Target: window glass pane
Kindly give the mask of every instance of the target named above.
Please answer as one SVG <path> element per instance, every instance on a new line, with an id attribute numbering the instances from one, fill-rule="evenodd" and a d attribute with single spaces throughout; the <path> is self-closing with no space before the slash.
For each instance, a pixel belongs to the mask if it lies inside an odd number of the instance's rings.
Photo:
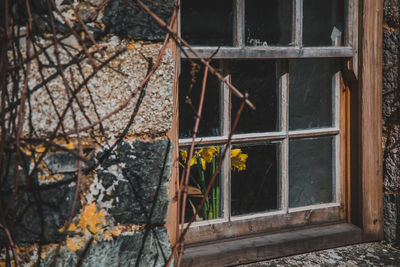
<path id="1" fill-rule="evenodd" d="M 344 14 L 344 0 L 304 0 L 303 8 L 304 12 L 303 27 L 303 46 L 339 46 L 343 44 Z M 340 41 L 337 44 L 336 40 Z"/>
<path id="2" fill-rule="evenodd" d="M 289 208 L 297 207 L 323 203 L 328 203 L 334 201 L 333 194 L 334 182 L 332 153 L 333 149 L 333 137 L 317 137 L 319 138 L 296 139 L 290 140 L 289 145 Z"/>
<path id="3" fill-rule="evenodd" d="M 289 129 L 293 130 L 319 128 L 333 126 L 333 91 L 334 74 L 338 71 L 338 61 L 334 60 L 318 59 L 302 59 L 289 61 Z"/>
<path id="4" fill-rule="evenodd" d="M 249 91 L 249 100 L 256 106 L 256 110 L 252 110 L 247 106 L 245 106 L 240 118 L 239 124 L 236 129 L 235 133 L 243 133 L 266 132 L 279 130 L 278 111 L 278 80 L 276 77 L 276 65 L 274 60 L 242 60 L 233 62 L 231 70 L 232 76 L 232 82 L 237 88 L 243 92 Z M 231 119 L 232 125 L 241 103 L 241 99 L 232 95 L 232 108 Z"/>
<path id="5" fill-rule="evenodd" d="M 222 148 L 218 146 L 210 146 L 208 147 L 196 148 L 194 155 L 191 161 L 191 169 L 189 178 L 188 199 L 186 204 L 185 221 L 189 221 L 191 217 L 195 214 L 195 211 L 201 201 L 219 162 Z M 196 218 L 196 221 L 213 219 L 222 217 L 222 191 L 219 173 L 208 196 L 203 207 Z M 180 155 L 179 159 L 180 167 L 180 178 L 184 168 L 186 168 L 188 157 L 189 159 L 189 148 L 180 148 Z"/>
<path id="6" fill-rule="evenodd" d="M 220 0 L 216 1 L 210 0 L 181 0 L 181 33 L 183 38 L 191 45 L 232 45 L 233 36 L 232 9 L 233 9 L 232 0 Z"/>
<path id="7" fill-rule="evenodd" d="M 276 210 L 280 208 L 280 190 L 279 175 L 278 158 L 280 147 L 278 143 L 261 143 L 263 144 L 241 145 L 233 146 L 231 150 L 231 215 L 237 215 Z"/>
<path id="8" fill-rule="evenodd" d="M 246 0 L 245 7 L 245 27 L 246 45 L 257 46 L 275 46 L 279 45 L 284 46 L 291 45 L 293 8 L 293 0 L 266 0 L 262 1 L 254 0 Z"/>
<path id="9" fill-rule="evenodd" d="M 197 62 L 195 69 L 189 61 L 183 61 L 181 67 L 181 72 L 179 86 L 179 138 L 192 138 L 196 115 L 200 99 L 202 83 L 204 72 L 204 68 L 202 64 Z M 216 136 L 221 134 L 220 129 L 220 118 L 219 114 L 220 96 L 220 84 L 217 78 L 209 72 L 202 114 L 197 136 L 199 137 L 210 136 Z"/>

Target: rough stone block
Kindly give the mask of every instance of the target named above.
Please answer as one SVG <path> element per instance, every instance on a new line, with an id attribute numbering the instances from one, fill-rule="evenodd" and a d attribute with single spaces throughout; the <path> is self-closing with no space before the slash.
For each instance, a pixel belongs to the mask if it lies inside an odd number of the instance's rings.
<path id="1" fill-rule="evenodd" d="M 167 140 L 160 140 L 153 142 L 136 141 L 127 142 L 123 140 L 111 153 L 103 151 L 97 154 L 98 165 L 99 167 L 97 172 L 99 183 L 102 185 L 96 187 L 96 191 L 93 195 L 99 202 L 113 202 L 107 209 L 108 213 L 113 216 L 118 223 L 124 223 L 164 224 L 167 216 L 169 200 L 168 185 L 171 174 L 172 152 L 172 143 Z M 97 188 L 104 188 L 103 191 Z"/>
<path id="2" fill-rule="evenodd" d="M 399 97 L 400 75 L 399 77 L 400 57 L 400 29 L 395 30 L 385 30 L 383 36 L 383 117 L 385 121 L 393 121 L 392 115 L 397 113 L 399 102 L 400 101 Z"/>
<path id="3" fill-rule="evenodd" d="M 400 2 L 397 0 L 385 0 L 384 3 L 384 21 L 391 27 L 399 27 L 400 23 Z"/>
<path id="4" fill-rule="evenodd" d="M 88 120 L 95 121 L 108 115 L 127 100 L 146 76 L 149 64 L 143 57 L 151 58 L 154 63 L 160 51 L 160 44 L 148 44 L 138 43 L 135 49 L 128 49 L 124 52 L 120 53 L 122 49 L 129 47 L 129 42 L 114 36 L 108 39 L 108 43 L 101 43 L 106 58 L 102 57 L 98 53 L 94 53 L 93 57 L 100 62 L 116 54 L 120 54 L 109 63 L 109 67 L 100 68 L 95 76 L 87 81 L 87 90 L 82 90 L 76 95 L 80 102 L 84 103 L 85 115 L 81 112 L 76 112 L 76 120 L 79 121 L 80 127 L 88 126 Z M 165 135 L 171 129 L 173 109 L 172 91 L 174 76 L 174 62 L 169 48 L 164 55 L 158 68 L 150 79 L 142 94 L 135 93 L 127 106 L 109 119 L 102 122 L 102 127 L 105 136 L 118 136 L 122 134 L 126 127 L 130 125 L 126 136 L 152 135 L 159 136 Z M 33 90 L 31 97 L 32 114 L 31 119 L 32 126 L 39 136 L 48 136 L 57 126 L 58 120 L 53 116 L 58 111 L 64 110 L 68 106 L 68 102 L 61 77 L 49 80 L 48 86 L 51 93 L 43 89 Z M 82 59 L 79 63 L 83 70 L 75 62 L 70 55 L 78 55 L 74 48 L 70 51 L 62 50 L 59 54 L 61 62 L 70 66 L 64 71 L 69 84 L 73 79 L 76 84 L 83 82 L 85 77 L 93 72 L 92 67 L 87 59 Z M 41 88 L 42 79 L 39 70 L 39 65 L 32 62 L 29 80 L 31 88 Z M 74 130 L 74 120 L 72 114 L 67 113 L 63 119 L 65 132 Z M 54 74 L 55 68 L 48 67 L 44 73 L 46 78 Z M 40 59 L 44 65 L 53 64 L 42 54 Z M 24 123 L 24 132 L 29 133 L 29 122 Z M 134 120 L 130 122 L 133 110 L 137 110 Z M 56 62 L 52 56 L 53 52 L 49 51 L 51 61 Z M 100 132 L 100 128 L 97 126 L 92 130 Z M 74 44 L 73 37 L 67 43 Z M 89 130 L 81 135 L 88 136 Z M 52 102 L 50 95 L 54 97 L 54 106 Z M 63 133 L 60 126 L 58 133 Z M 47 41 L 41 39 L 44 45 Z M 78 104 L 74 108 L 79 109 Z"/>
<path id="5" fill-rule="evenodd" d="M 76 172 L 78 169 L 77 163 L 77 159 L 73 154 L 69 153 L 53 153 L 45 156 L 43 160 L 46 164 L 48 168 L 53 174 L 60 173 L 67 173 Z"/>
<path id="6" fill-rule="evenodd" d="M 116 0 L 112 0 L 105 9 L 104 14 L 103 22 L 106 26 L 106 30 L 110 33 L 133 38 L 137 40 L 153 40 L 151 41 L 162 40 L 165 36 L 166 32 L 155 22 L 153 18 L 149 15 L 134 1 Z M 174 1 L 172 0 L 157 0 L 153 1 L 142 1 L 163 20 L 168 23 L 173 11 Z"/>
<path id="7" fill-rule="evenodd" d="M 384 234 L 385 240 L 392 242 L 396 241 L 398 237 L 398 223 L 400 222 L 399 217 L 399 212 L 398 214 L 399 208 L 398 206 L 400 202 L 398 195 L 385 193 L 384 196 Z"/>
<path id="8" fill-rule="evenodd" d="M 166 230 L 164 227 L 146 229 L 142 232 L 126 235 L 119 236 L 114 240 L 97 242 L 91 244 L 89 249 L 83 257 L 82 266 L 157 266 L 164 266 L 171 252 L 171 248 Z M 62 249 L 60 255 L 57 259 L 56 267 L 67 266 L 76 266 L 82 254 L 82 251 L 73 252 L 66 249 Z M 54 252 L 47 256 L 42 265 L 43 266 L 50 266 L 54 256 Z"/>
<path id="9" fill-rule="evenodd" d="M 15 172 L 16 160 L 15 153 L 14 152 L 10 153 L 6 153 L 3 159 L 4 163 L 0 177 L 0 196 L 8 191 L 12 190 L 14 187 Z M 18 182 L 20 186 L 26 185 L 26 172 L 29 168 L 31 157 L 22 154 L 19 164 L 24 168 L 20 168 L 18 174 Z"/>
<path id="10" fill-rule="evenodd" d="M 88 0 L 89 3 L 94 6 L 98 7 L 102 6 L 100 5 L 105 1 L 103 0 Z"/>
<path id="11" fill-rule="evenodd" d="M 22 197 L 21 205 L 16 210 L 16 201 L 10 210 L 8 220 L 16 213 L 16 219 L 15 226 L 12 230 L 12 234 L 16 243 L 31 243 L 38 242 L 49 243 L 59 241 L 61 236 L 59 229 L 63 226 L 69 215 L 71 209 L 75 190 L 75 186 L 71 184 L 60 184 L 56 186 L 43 186 L 31 188 Z M 7 203 L 10 194 L 5 194 L 0 197 L 2 203 Z M 1 231 L 0 238 L 0 247 L 4 246 L 5 239 Z M 77 212 L 80 208 L 80 203 L 78 200 L 76 210 Z M 20 198 L 22 193 L 17 193 L 16 199 Z"/>

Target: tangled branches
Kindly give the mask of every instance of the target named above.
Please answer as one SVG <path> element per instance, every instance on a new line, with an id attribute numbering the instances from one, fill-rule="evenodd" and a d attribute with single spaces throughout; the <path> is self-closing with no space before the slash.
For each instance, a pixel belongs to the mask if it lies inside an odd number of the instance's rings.
<path id="1" fill-rule="evenodd" d="M 124 152 L 125 147 L 141 149 L 141 144 L 129 139 L 137 136 L 163 139 L 170 128 L 172 116 L 172 100 L 173 60 L 167 48 L 171 41 L 179 48 L 185 47 L 204 64 L 208 72 L 227 84 L 233 94 L 244 100 L 236 118 L 236 125 L 245 104 L 253 107 L 245 95 L 224 79 L 222 75 L 209 64 L 209 60 L 200 57 L 179 35 L 175 29 L 179 7 L 178 3 L 134 0 L 130 1 L 83 1 L 65 0 L 17 1 L 1 0 L 0 37 L 1 41 L 0 72 L 1 94 L 0 117 L 0 244 L 2 248 L 0 260 L 19 266 L 24 263 L 55 264 L 63 248 L 82 251 L 74 261 L 80 266 L 93 243 L 105 239 L 113 239 L 123 233 L 140 231 L 145 227 L 139 251 L 133 253 L 139 266 L 149 234 L 157 235 L 156 227 L 161 224 L 153 218 L 168 171 L 170 145 L 150 145 L 143 150 L 151 151 L 155 154 L 164 149 L 160 156 L 160 179 L 154 182 L 155 197 L 149 200 L 151 207 L 145 207 L 149 196 L 140 196 L 141 185 L 136 183 L 144 179 L 139 175 L 130 173 L 121 159 L 129 154 L 134 159 L 137 155 Z M 161 252 L 165 264 L 169 265 L 175 256 L 179 265 L 183 250 L 184 236 L 194 218 L 184 229 L 185 208 L 190 165 L 188 165 L 177 190 L 178 208 L 183 204 L 183 209 L 179 211 L 178 234 L 177 242 L 171 251 Z M 121 183 L 130 188 L 133 198 L 124 208 L 136 205 L 140 212 L 133 216 L 125 216 L 121 210 L 113 211 L 110 205 L 117 203 L 122 191 Z M 127 25 L 116 21 L 118 14 L 131 11 Z M 214 176 L 197 211 L 201 209 L 222 163 L 223 156 Z M 195 133 L 201 118 L 202 100 L 195 121 Z M 195 134 L 194 134 L 188 162 L 193 155 Z M 105 182 L 112 172 L 114 180 L 106 186 Z M 133 41 L 132 36 L 147 40 L 141 42 Z M 162 46 L 147 41 L 162 41 Z M 203 85 L 204 89 L 207 80 L 205 75 Z M 160 16 L 169 20 L 167 24 Z"/>

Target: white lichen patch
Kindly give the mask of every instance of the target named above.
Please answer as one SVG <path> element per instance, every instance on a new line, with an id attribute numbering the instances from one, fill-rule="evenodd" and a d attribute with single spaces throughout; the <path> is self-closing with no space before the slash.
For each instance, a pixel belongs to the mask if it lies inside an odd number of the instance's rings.
<path id="1" fill-rule="evenodd" d="M 92 201 L 96 200 L 99 206 L 103 209 L 108 210 L 112 208 L 113 206 L 114 199 L 104 200 L 104 196 L 111 194 L 112 190 L 113 192 L 117 186 L 121 181 L 127 182 L 122 173 L 122 169 L 126 166 L 123 162 L 118 164 L 112 165 L 106 169 L 103 169 L 100 165 L 97 171 L 102 170 L 103 173 L 107 173 L 112 175 L 116 178 L 112 182 L 112 184 L 106 188 L 104 186 L 100 181 L 97 176 L 97 172 L 94 175 L 94 179 L 90 186 L 88 191 L 85 196 L 87 203 L 91 203 Z"/>

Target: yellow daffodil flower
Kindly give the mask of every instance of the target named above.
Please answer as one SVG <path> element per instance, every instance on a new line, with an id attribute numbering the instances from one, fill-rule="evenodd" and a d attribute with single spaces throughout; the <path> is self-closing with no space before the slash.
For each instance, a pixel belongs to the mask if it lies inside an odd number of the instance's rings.
<path id="1" fill-rule="evenodd" d="M 197 160 L 197 156 L 195 155 L 194 154 L 191 160 L 190 166 L 196 165 L 198 163 Z"/>
<path id="2" fill-rule="evenodd" d="M 231 166 L 232 170 L 234 170 L 241 171 L 246 170 L 246 160 L 248 157 L 248 155 L 244 153 L 243 154 L 241 149 L 232 149 L 231 152 Z"/>
<path id="3" fill-rule="evenodd" d="M 186 163 L 188 155 L 188 151 L 186 150 L 180 150 L 180 155 L 182 159 L 183 162 Z"/>
<path id="4" fill-rule="evenodd" d="M 219 153 L 219 147 L 211 147 L 207 148 L 201 149 L 196 153 L 198 153 L 200 157 L 204 159 L 207 163 L 211 163 L 214 157 L 218 155 Z"/>
<path id="5" fill-rule="evenodd" d="M 206 166 L 206 161 L 203 159 L 205 158 L 199 157 L 200 162 L 202 166 L 203 170 L 205 170 Z"/>
<path id="6" fill-rule="evenodd" d="M 184 164 L 186 164 L 188 156 L 188 151 L 186 150 L 181 150 L 180 153 L 180 155 Z M 196 164 L 197 164 L 197 159 L 196 155 L 193 155 L 192 159 L 191 160 L 190 166 L 192 166 Z"/>

